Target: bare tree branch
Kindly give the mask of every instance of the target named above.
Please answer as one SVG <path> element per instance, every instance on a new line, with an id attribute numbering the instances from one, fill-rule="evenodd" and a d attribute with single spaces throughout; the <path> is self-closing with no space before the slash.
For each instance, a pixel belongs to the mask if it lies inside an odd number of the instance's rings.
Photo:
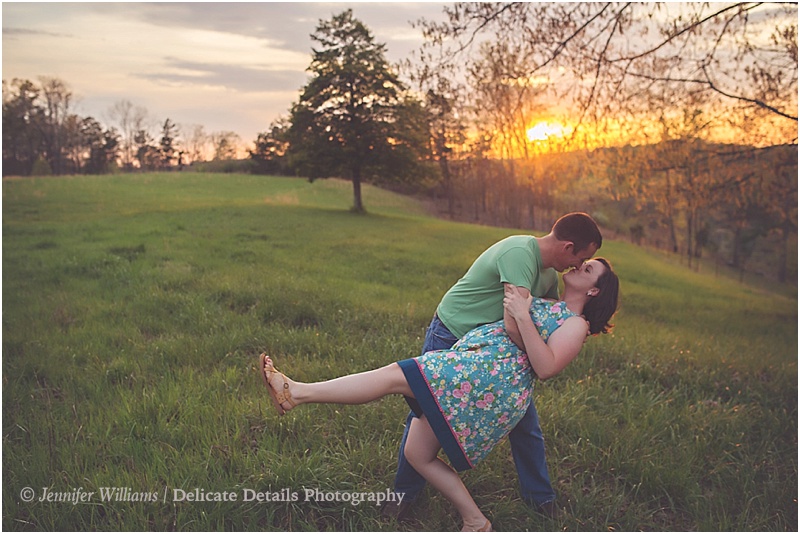
<path id="1" fill-rule="evenodd" d="M 698 21 L 694 21 L 666 39 L 656 46 L 649 49 L 634 56 L 622 57 L 607 60 L 611 62 L 633 61 L 653 54 L 670 43 L 678 37 L 699 27 L 707 22 L 716 18 L 724 13 L 734 9 L 738 9 L 749 4 L 747 3 L 738 3 L 722 9 Z M 743 11 L 749 11 L 763 4 L 761 2 L 756 4 L 752 4 Z"/>
<path id="2" fill-rule="evenodd" d="M 760 100 L 739 95 L 730 94 L 717 87 L 710 77 L 704 66 L 703 71 L 707 79 L 705 83 L 713 90 L 726 97 L 750 103 L 783 117 L 791 120 L 798 121 L 798 117 L 784 112 Z"/>

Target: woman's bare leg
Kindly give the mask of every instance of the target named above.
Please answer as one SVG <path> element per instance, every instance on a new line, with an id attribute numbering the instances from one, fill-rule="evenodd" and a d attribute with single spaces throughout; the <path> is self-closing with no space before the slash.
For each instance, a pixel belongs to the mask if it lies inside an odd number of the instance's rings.
<path id="1" fill-rule="evenodd" d="M 310 403 L 363 404 L 376 400 L 391 394 L 401 394 L 412 397 L 413 395 L 402 370 L 396 362 L 384 367 L 370 371 L 345 376 L 328 381 L 312 383 L 303 383 L 294 381 L 286 377 L 292 399 L 296 405 Z M 277 391 L 281 391 L 284 387 L 284 377 L 279 373 L 274 373 L 270 379 L 270 385 Z M 293 407 L 284 402 L 282 406 L 287 412 Z M 271 359 L 267 358 L 265 364 L 274 365 Z"/>
<path id="2" fill-rule="evenodd" d="M 270 386 L 277 391 L 284 390 L 284 381 L 290 385 L 288 389 L 295 405 L 311 403 L 363 404 L 376 400 L 390 394 L 402 394 L 413 398 L 413 394 L 402 370 L 396 362 L 379 369 L 345 376 L 328 381 L 313 383 L 303 383 L 294 381 L 275 371 L 269 379 Z M 406 442 L 405 455 L 413 467 L 430 483 L 455 505 L 463 520 L 463 530 L 475 531 L 487 527 L 488 519 L 482 514 L 456 472 L 436 456 L 441 446 L 426 418 L 413 419 Z M 268 366 L 275 366 L 268 356 L 265 360 L 265 371 Z M 282 408 L 288 412 L 294 407 L 283 402 Z"/>
<path id="3" fill-rule="evenodd" d="M 404 452 L 407 459 L 414 469 L 447 498 L 456 508 L 462 517 L 464 531 L 476 531 L 487 526 L 488 520 L 482 513 L 474 501 L 457 472 L 437 456 L 441 446 L 426 418 L 413 418 L 409 431 Z"/>

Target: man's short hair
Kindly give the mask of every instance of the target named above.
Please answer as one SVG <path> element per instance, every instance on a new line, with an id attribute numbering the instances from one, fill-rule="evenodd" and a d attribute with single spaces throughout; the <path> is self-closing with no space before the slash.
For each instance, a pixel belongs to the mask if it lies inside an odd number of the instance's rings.
<path id="1" fill-rule="evenodd" d="M 553 226 L 552 232 L 559 241 L 571 241 L 574 245 L 574 252 L 584 251 L 590 244 L 594 243 L 598 249 L 602 246 L 602 235 L 595 221 L 588 214 L 580 212 L 573 212 L 565 215 L 559 218 Z"/>

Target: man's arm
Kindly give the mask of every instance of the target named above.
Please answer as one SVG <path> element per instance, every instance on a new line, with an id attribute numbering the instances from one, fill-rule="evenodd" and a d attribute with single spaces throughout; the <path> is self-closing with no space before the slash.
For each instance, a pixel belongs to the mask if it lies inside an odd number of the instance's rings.
<path id="1" fill-rule="evenodd" d="M 519 327 L 516 320 L 504 306 L 504 317 L 503 317 L 506 330 L 509 337 L 523 352 L 527 352 L 523 340 Z M 530 296 L 530 292 L 525 288 L 504 283 L 504 293 L 510 287 L 514 288 L 518 293 L 521 296 L 526 299 Z"/>

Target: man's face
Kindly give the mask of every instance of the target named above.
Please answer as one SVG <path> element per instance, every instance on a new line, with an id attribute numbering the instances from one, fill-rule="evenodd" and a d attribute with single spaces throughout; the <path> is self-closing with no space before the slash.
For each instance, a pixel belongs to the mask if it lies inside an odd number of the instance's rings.
<path id="1" fill-rule="evenodd" d="M 561 272 L 571 268 L 575 268 L 579 267 L 585 262 L 594 256 L 598 249 L 598 247 L 593 243 L 589 244 L 586 248 L 576 252 L 572 243 L 567 243 L 562 249 L 559 255 L 556 270 Z"/>

